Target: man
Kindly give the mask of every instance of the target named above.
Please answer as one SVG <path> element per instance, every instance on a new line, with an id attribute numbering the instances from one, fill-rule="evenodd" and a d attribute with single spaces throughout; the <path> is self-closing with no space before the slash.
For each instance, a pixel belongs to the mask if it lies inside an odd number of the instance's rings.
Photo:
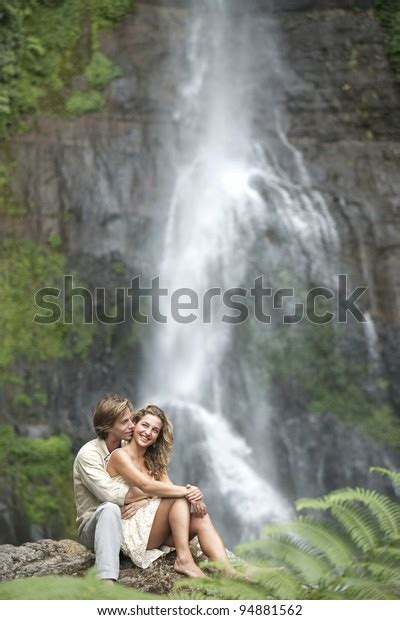
<path id="1" fill-rule="evenodd" d="M 120 480 L 113 480 L 106 471 L 106 466 L 112 451 L 120 447 L 122 441 L 128 441 L 132 438 L 133 426 L 131 419 L 134 411 L 132 403 L 126 398 L 114 394 L 103 398 L 97 405 L 94 413 L 93 422 L 97 437 L 84 445 L 76 456 L 73 472 L 78 531 L 82 543 L 95 552 L 97 577 L 109 581 L 117 581 L 119 573 L 119 556 L 122 537 L 121 514 L 123 518 L 130 518 L 144 502 L 134 502 L 134 494 L 127 483 Z"/>

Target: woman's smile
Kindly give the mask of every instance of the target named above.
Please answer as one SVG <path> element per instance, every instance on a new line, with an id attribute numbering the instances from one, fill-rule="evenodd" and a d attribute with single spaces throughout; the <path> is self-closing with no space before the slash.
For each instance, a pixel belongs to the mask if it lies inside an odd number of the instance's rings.
<path id="1" fill-rule="evenodd" d="M 133 436 L 138 444 L 141 445 L 146 444 L 146 447 L 155 443 L 158 437 L 162 427 L 162 423 L 157 417 L 150 414 L 146 414 L 142 419 L 137 422 L 134 428 Z"/>

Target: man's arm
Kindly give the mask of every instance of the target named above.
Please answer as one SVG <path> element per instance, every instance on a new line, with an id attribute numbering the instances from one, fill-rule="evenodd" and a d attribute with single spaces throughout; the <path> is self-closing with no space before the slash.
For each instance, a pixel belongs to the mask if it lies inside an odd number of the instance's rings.
<path id="1" fill-rule="evenodd" d="M 115 503 L 121 506 L 128 502 L 133 501 L 133 497 L 134 493 L 130 490 L 129 484 L 125 482 L 113 480 L 104 468 L 103 464 L 96 455 L 88 454 L 80 454 L 77 458 L 75 464 L 76 469 L 83 483 L 92 494 L 101 502 L 108 501 Z"/>

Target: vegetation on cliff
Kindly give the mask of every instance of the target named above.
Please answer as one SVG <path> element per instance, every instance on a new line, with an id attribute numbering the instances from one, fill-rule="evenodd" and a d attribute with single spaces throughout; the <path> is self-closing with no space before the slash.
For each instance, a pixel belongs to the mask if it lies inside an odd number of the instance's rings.
<path id="1" fill-rule="evenodd" d="M 31 368 L 49 360 L 78 358 L 86 353 L 92 341 L 94 330 L 93 326 L 76 321 L 72 325 L 60 320 L 51 324 L 43 325 L 34 322 L 35 315 L 39 310 L 35 303 L 35 293 L 43 287 L 59 287 L 65 270 L 65 259 L 58 247 L 59 240 L 52 235 L 46 245 L 38 245 L 27 239 L 6 238 L 0 245 L 0 320 L 2 327 L 2 345 L 0 353 L 0 384 L 13 386 L 14 407 L 31 407 L 40 411 L 46 408 L 48 400 L 46 390 L 34 376 Z M 63 314 L 60 300 L 60 313 Z M 26 368 L 30 368 L 30 372 L 25 372 Z"/>
<path id="2" fill-rule="evenodd" d="M 133 9 L 133 0 L 34 0 L 0 0 L 0 135 L 6 135 L 14 127 L 25 129 L 24 115 L 42 111 L 64 114 L 66 101 L 74 94 L 73 77 L 85 73 L 87 80 L 78 90 L 83 100 L 86 96 L 93 102 L 93 87 L 98 95 L 96 108 L 85 103 L 80 106 L 70 104 L 66 111 L 75 114 L 100 108 L 104 103 L 99 91 L 120 72 L 99 52 L 99 31 L 111 27 L 129 11 Z"/>
<path id="3" fill-rule="evenodd" d="M 44 439 L 35 439 L 23 437 L 18 437 L 10 426 L 2 425 L 0 429 L 0 469 L 2 480 L 6 482 L 14 499 L 22 510 L 27 521 L 33 525 L 40 526 L 45 537 L 58 537 L 65 534 L 71 538 L 76 538 L 75 515 L 72 482 L 72 456 L 70 439 L 66 435 L 55 436 Z"/>
<path id="4" fill-rule="evenodd" d="M 375 0 L 376 11 L 381 20 L 387 36 L 387 43 L 388 57 L 397 79 L 400 81 L 400 0 Z"/>

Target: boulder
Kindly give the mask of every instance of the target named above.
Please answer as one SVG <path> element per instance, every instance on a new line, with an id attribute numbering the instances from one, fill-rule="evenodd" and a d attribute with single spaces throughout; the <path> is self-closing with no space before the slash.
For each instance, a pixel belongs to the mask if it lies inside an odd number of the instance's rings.
<path id="1" fill-rule="evenodd" d="M 0 581 L 37 576 L 53 575 L 68 576 L 83 576 L 88 569 L 94 564 L 94 554 L 81 544 L 72 540 L 55 541 L 50 539 L 44 539 L 36 542 L 29 542 L 20 546 L 6 545 L 0 545 Z M 123 585 L 148 593 L 163 594 L 170 592 L 175 581 L 181 577 L 173 568 L 175 557 L 175 551 L 163 556 L 145 570 L 137 567 L 126 557 L 121 554 L 119 582 Z M 205 559 L 195 538 L 191 543 L 191 550 L 194 557 L 197 561 Z"/>
<path id="2" fill-rule="evenodd" d="M 8 545 L 0 545 L 0 581 L 36 576 L 52 575 L 82 576 L 88 568 L 94 564 L 94 554 L 78 542 L 71 540 L 65 540 L 57 541 L 49 539 L 45 539 L 35 542 L 28 542 L 20 546 Z"/>

